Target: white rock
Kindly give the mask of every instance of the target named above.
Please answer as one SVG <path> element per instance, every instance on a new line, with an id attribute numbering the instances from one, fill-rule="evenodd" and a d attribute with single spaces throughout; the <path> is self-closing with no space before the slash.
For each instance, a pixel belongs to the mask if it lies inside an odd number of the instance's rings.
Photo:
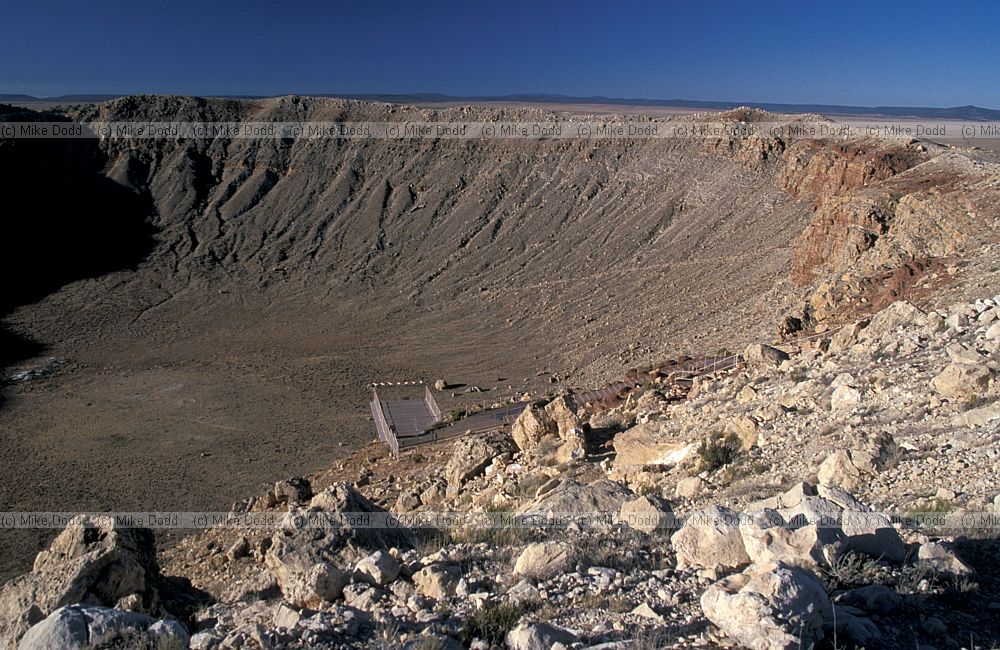
<path id="1" fill-rule="evenodd" d="M 637 531 L 649 534 L 659 531 L 669 532 L 677 528 L 675 517 L 670 503 L 664 499 L 655 495 L 643 495 L 622 504 L 616 516 L 616 520 Z"/>
<path id="2" fill-rule="evenodd" d="M 989 340 L 996 340 L 1000 341 L 1000 321 L 999 321 L 992 324 L 987 330 L 985 334 L 985 338 Z"/>
<path id="3" fill-rule="evenodd" d="M 704 485 L 704 480 L 697 476 L 682 478 L 675 487 L 675 497 L 680 498 L 693 499 L 701 493 Z"/>
<path id="4" fill-rule="evenodd" d="M 932 380 L 932 384 L 939 394 L 949 398 L 960 399 L 972 398 L 981 394 L 987 387 L 991 378 L 991 371 L 986 367 L 979 364 L 957 363 L 951 363 L 939 374 Z"/>
<path id="5" fill-rule="evenodd" d="M 924 563 L 939 572 L 957 575 L 971 575 L 976 572 L 957 556 L 951 548 L 939 542 L 930 542 L 920 545 L 917 558 L 919 562 Z"/>
<path id="6" fill-rule="evenodd" d="M 379 550 L 358 562 L 355 569 L 355 578 L 376 586 L 386 585 L 394 581 L 399 574 L 400 568 L 398 561 L 389 553 Z"/>
<path id="7" fill-rule="evenodd" d="M 447 564 L 433 564 L 423 568 L 413 575 L 413 581 L 419 593 L 429 598 L 440 600 L 454 596 L 461 577 L 461 572 L 458 566 Z"/>
<path id="8" fill-rule="evenodd" d="M 506 639 L 507 650 L 550 650 L 559 644 L 569 646 L 577 641 L 576 636 L 567 630 L 545 623 L 535 623 L 525 624 L 521 623 L 508 633 Z"/>
<path id="9" fill-rule="evenodd" d="M 717 506 L 712 506 L 689 515 L 684 524 L 670 539 L 676 554 L 678 568 L 694 567 L 713 569 L 734 569 L 748 564 L 751 560 L 745 549 L 739 527 L 739 515 L 734 511 Z"/>
<path id="10" fill-rule="evenodd" d="M 19 650 L 47 650 L 58 648 L 67 650 L 102 647 L 140 647 L 152 650 L 180 650 L 188 647 L 189 637 L 184 627 L 175 621 L 159 621 L 143 614 L 95 606 L 71 605 L 57 609 L 45 619 L 31 627 L 22 638 L 18 646 Z"/>
<path id="11" fill-rule="evenodd" d="M 858 405 L 861 401 L 862 395 L 860 390 L 848 385 L 839 385 L 833 392 L 831 396 L 831 408 L 835 410 L 842 410 L 851 409 Z"/>
<path id="12" fill-rule="evenodd" d="M 575 565 L 576 556 L 574 546 L 564 542 L 539 542 L 530 544 L 520 554 L 514 566 L 514 573 L 518 575 L 543 580 L 572 569 Z"/>
<path id="13" fill-rule="evenodd" d="M 710 586 L 701 597 L 701 606 L 705 616 L 728 636 L 742 645 L 755 650 L 795 650 L 805 647 L 810 647 L 822 637 L 824 624 L 832 621 L 832 606 L 824 587 L 814 574 L 804 568 L 778 563 L 770 565 L 753 565 L 743 573 L 730 576 Z"/>

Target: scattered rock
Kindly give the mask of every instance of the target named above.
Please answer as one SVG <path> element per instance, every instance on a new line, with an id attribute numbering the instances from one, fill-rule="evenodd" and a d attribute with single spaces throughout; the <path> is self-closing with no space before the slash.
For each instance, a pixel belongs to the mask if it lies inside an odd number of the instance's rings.
<path id="1" fill-rule="evenodd" d="M 656 612 L 648 603 L 643 603 L 635 607 L 631 612 L 631 614 L 663 624 L 665 621 L 664 617 Z"/>
<path id="2" fill-rule="evenodd" d="M 700 477 L 695 476 L 684 478 L 678 481 L 675 487 L 675 496 L 678 498 L 695 499 L 702 491 L 705 483 Z"/>
<path id="3" fill-rule="evenodd" d="M 838 410 L 853 409 L 861 402 L 862 396 L 861 391 L 854 387 L 847 385 L 841 385 L 834 390 L 831 396 L 831 409 Z"/>

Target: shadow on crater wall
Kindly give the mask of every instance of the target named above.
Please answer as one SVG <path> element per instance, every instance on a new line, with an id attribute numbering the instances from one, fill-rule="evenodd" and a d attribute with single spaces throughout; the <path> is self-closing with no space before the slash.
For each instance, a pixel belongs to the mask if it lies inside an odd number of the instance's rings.
<path id="1" fill-rule="evenodd" d="M 0 141 L 0 193 L 3 201 L 3 215 L 0 227 L 0 318 L 18 306 L 37 301 L 70 282 L 136 266 L 152 251 L 155 231 L 148 221 L 152 209 L 149 200 L 102 175 L 107 158 L 95 139 L 15 139 Z M 0 325 L 0 367 L 6 367 L 44 352 L 44 342 L 33 341 Z M 0 105 L 0 121 L 66 121 L 64 117 Z"/>

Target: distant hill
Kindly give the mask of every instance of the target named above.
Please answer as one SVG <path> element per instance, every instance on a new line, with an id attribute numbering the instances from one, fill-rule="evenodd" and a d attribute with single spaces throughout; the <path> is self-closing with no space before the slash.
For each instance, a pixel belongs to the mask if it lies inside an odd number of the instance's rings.
<path id="1" fill-rule="evenodd" d="M 821 104 L 794 104 L 741 101 L 713 101 L 673 99 L 624 98 L 600 96 L 574 96 L 551 94 L 474 95 L 450 95 L 435 93 L 392 94 L 388 93 L 309 93 L 310 96 L 384 102 L 404 104 L 462 102 L 473 103 L 496 102 L 552 104 L 598 104 L 643 107 L 671 107 L 701 110 L 726 110 L 741 106 L 749 106 L 779 113 L 816 113 L 832 115 L 874 116 L 979 121 L 1000 120 L 1000 110 L 979 107 L 971 105 L 945 108 L 926 107 L 882 106 L 873 107 Z M 45 102 L 50 103 L 97 103 L 114 99 L 124 95 L 85 94 L 39 97 L 23 94 L 0 94 L 0 102 L 7 103 Z M 267 97 L 259 95 L 221 95 L 217 96 L 248 99 Z"/>
<path id="2" fill-rule="evenodd" d="M 325 94 L 321 96 L 399 103 L 459 102 L 499 102 L 577 104 L 599 104 L 633 106 L 647 106 L 718 110 L 726 110 L 742 106 L 749 106 L 779 113 L 814 113 L 844 115 L 872 115 L 892 117 L 916 117 L 920 118 L 989 121 L 1000 119 L 1000 110 L 983 108 L 972 105 L 946 108 L 920 107 L 897 107 L 887 106 L 871 107 L 821 104 L 792 104 L 739 101 L 728 102 L 675 99 L 620 98 L 601 96 L 588 96 L 584 97 L 543 94 L 521 94 L 497 96 L 453 96 L 429 93 L 403 94 L 346 94 Z"/>

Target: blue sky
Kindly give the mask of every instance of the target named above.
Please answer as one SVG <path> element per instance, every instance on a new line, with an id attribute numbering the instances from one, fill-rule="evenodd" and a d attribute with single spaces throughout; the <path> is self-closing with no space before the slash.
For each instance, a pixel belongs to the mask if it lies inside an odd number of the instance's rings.
<path id="1" fill-rule="evenodd" d="M 695 2 L 484 2 L 388 2 L 368 0 L 349 2 L 181 2 L 68 2 L 36 0 L 15 3 L 4 0 L 0 13 L 6 28 L 0 43 L 0 91 L 45 95 L 84 93 L 278 94 L 334 92 L 432 92 L 467 95 L 527 93 L 829 104 L 950 106 L 972 104 L 1000 109 L 1000 3 L 903 1 L 818 3 Z"/>

